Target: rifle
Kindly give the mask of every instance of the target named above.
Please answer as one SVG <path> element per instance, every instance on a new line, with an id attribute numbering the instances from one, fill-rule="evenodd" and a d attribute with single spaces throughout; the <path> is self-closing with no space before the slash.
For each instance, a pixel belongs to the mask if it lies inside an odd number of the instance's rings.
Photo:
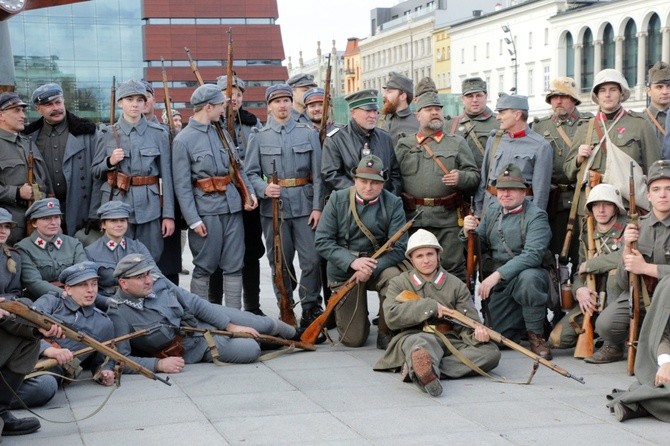
<path id="1" fill-rule="evenodd" d="M 568 221 L 566 228 L 566 233 L 563 245 L 560 254 L 560 261 L 564 264 L 568 263 L 569 252 L 572 241 L 578 209 L 581 188 L 587 181 L 589 173 L 588 169 L 586 169 L 587 161 L 585 160 L 582 164 L 577 175 L 577 179 L 581 178 L 581 182 L 577 183 L 574 192 L 570 211 Z"/>
<path id="2" fill-rule="evenodd" d="M 116 96 L 116 80 L 114 75 L 113 77 L 110 94 L 110 111 L 109 116 L 110 126 L 114 124 L 115 122 L 115 118 Z"/>
<path id="3" fill-rule="evenodd" d="M 27 183 L 31 186 L 32 190 L 32 198 L 27 200 L 27 207 L 30 207 L 37 197 L 36 198 L 36 193 L 39 189 L 36 190 L 34 183 L 34 156 L 31 149 L 27 156 Z M 26 222 L 25 230 L 26 236 L 30 236 L 33 232 L 34 228 L 30 222 Z"/>
<path id="4" fill-rule="evenodd" d="M 233 141 L 237 144 L 235 136 L 235 112 L 232 103 L 232 89 L 234 72 L 233 69 L 233 56 L 232 33 L 232 29 L 230 26 L 227 31 L 228 37 L 227 67 L 227 74 L 226 95 L 229 101 L 226 110 L 226 116 L 227 130 L 229 134 L 233 139 Z"/>
<path id="5" fill-rule="evenodd" d="M 333 294 L 332 294 L 323 313 L 316 318 L 305 330 L 301 336 L 300 340 L 314 346 L 319 335 L 327 323 L 328 319 L 335 308 L 349 293 L 357 284 L 354 274 Z M 382 246 L 370 257 L 373 259 L 377 259 L 389 250 L 410 228 L 423 211 L 419 210 L 412 219 L 408 221 Z"/>
<path id="6" fill-rule="evenodd" d="M 220 121 L 211 122 L 216 132 L 218 137 L 229 156 L 229 170 L 234 183 L 240 194 L 242 201 L 245 205 L 251 205 L 252 201 L 251 196 L 242 177 L 241 170 L 241 163 L 237 158 L 226 135 Z M 186 46 L 185 48 L 190 66 L 194 74 L 200 87 L 205 84 L 194 61 L 191 56 L 190 51 Z"/>
<path id="7" fill-rule="evenodd" d="M 583 378 L 575 376 L 551 361 L 545 359 L 520 345 L 515 342 L 508 339 L 501 334 L 485 326 L 484 327 L 492 341 L 502 344 L 527 356 L 537 363 L 541 364 L 555 372 L 584 384 Z M 455 310 L 447 308 L 445 311 L 446 318 L 459 324 L 474 329 L 482 324 Z M 409 290 L 404 290 L 395 299 L 399 301 L 409 301 L 421 299 L 421 297 Z"/>
<path id="8" fill-rule="evenodd" d="M 474 294 L 475 287 L 476 265 L 475 252 L 476 246 L 476 236 L 474 231 L 470 231 L 467 236 L 467 246 L 466 269 L 466 280 L 465 282 L 470 292 Z M 474 216 L 474 197 L 471 195 L 470 202 L 470 216 Z"/>
<path id="9" fill-rule="evenodd" d="M 147 335 L 155 331 L 162 326 L 158 324 L 154 326 L 146 329 L 140 330 L 121 336 L 102 342 L 102 345 L 114 348 L 116 344 L 141 336 Z M 46 370 L 54 367 L 58 365 L 58 360 L 51 358 L 44 359 L 37 362 L 33 369 L 33 373 L 36 372 Z M 76 357 L 87 355 L 96 351 L 94 347 L 87 347 L 73 352 L 73 356 Z"/>
<path id="10" fill-rule="evenodd" d="M 21 302 L 13 300 L 0 302 L 0 308 L 12 313 L 34 324 L 39 328 L 49 330 L 53 324 L 61 327 L 64 335 L 68 338 L 84 344 L 104 355 L 108 356 L 122 366 L 126 367 L 151 379 L 160 381 L 167 385 L 171 385 L 168 377 L 164 379 L 158 376 L 150 370 L 144 367 L 110 347 L 79 331 L 65 323 L 34 308 L 32 308 Z"/>
<path id="11" fill-rule="evenodd" d="M 630 321 L 629 326 L 629 339 L 627 343 L 628 348 L 627 357 L 627 372 L 630 376 L 634 375 L 635 358 L 637 350 L 638 336 L 638 329 L 640 321 L 640 298 L 641 288 L 640 277 L 636 274 L 629 272 L 629 293 L 630 295 L 629 308 Z M 632 160 L 630 165 L 629 188 L 629 210 L 630 224 L 638 226 L 638 217 L 635 196 L 634 163 Z M 631 244 L 631 250 L 638 250 L 637 241 Z"/>
<path id="12" fill-rule="evenodd" d="M 169 134 L 170 147 L 172 147 L 172 140 L 176 134 L 176 130 L 172 115 L 172 110 L 171 101 L 169 93 L 168 80 L 167 75 L 164 64 L 164 59 L 165 58 L 161 57 L 161 67 L 162 81 L 164 92 L 164 104 L 166 112 L 166 116 L 168 117 L 168 126 L 170 131 Z"/>
<path id="13" fill-rule="evenodd" d="M 273 281 L 279 294 L 279 298 L 280 320 L 295 327 L 297 323 L 293 309 L 293 304 L 288 292 L 284 278 L 283 252 L 280 223 L 281 203 L 281 198 L 272 198 L 272 213 L 273 235 L 274 261 L 274 268 Z M 272 184 L 278 184 L 278 177 L 276 167 L 276 161 L 272 160 L 273 171 L 270 180 Z"/>
<path id="14" fill-rule="evenodd" d="M 594 347 L 594 328 L 591 320 L 593 316 L 584 312 L 581 330 L 582 330 L 577 339 L 575 350 L 573 356 L 576 358 L 584 358 L 593 355 Z M 587 260 L 593 259 L 596 255 L 596 249 L 594 235 L 594 218 L 592 214 L 586 216 L 587 232 Z M 597 285 L 594 273 L 586 273 L 586 285 L 589 291 L 597 293 Z"/>
<path id="15" fill-rule="evenodd" d="M 321 145 L 323 146 L 327 133 L 327 128 L 329 113 L 329 109 L 331 101 L 330 95 L 331 85 L 331 74 L 332 70 L 331 61 L 331 57 L 330 53 L 327 57 L 327 63 L 326 76 L 324 88 L 323 113 L 322 115 L 319 132 L 319 137 Z"/>
<path id="16" fill-rule="evenodd" d="M 210 329 L 195 327 L 191 327 L 183 326 L 179 327 L 170 325 L 166 325 L 167 327 L 180 330 L 185 333 L 209 333 L 213 335 L 217 335 L 226 336 L 232 338 L 247 338 L 254 339 L 265 342 L 275 344 L 292 347 L 296 347 L 303 350 L 313 351 L 317 350 L 314 345 L 305 343 L 300 341 L 290 340 L 285 339 L 268 335 L 261 334 L 257 337 L 245 332 L 232 332 L 224 330 Z"/>

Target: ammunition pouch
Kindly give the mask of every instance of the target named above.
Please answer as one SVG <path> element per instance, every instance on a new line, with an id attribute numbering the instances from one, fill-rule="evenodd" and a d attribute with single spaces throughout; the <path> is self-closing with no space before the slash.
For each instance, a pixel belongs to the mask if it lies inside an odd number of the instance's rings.
<path id="1" fill-rule="evenodd" d="M 231 183 L 232 179 L 230 175 L 224 176 L 218 176 L 196 180 L 193 184 L 194 187 L 199 188 L 206 193 L 214 193 L 212 192 L 226 193 L 227 185 Z"/>
<path id="2" fill-rule="evenodd" d="M 409 212 L 415 211 L 417 206 L 423 206 L 432 207 L 441 206 L 445 208 L 445 210 L 451 210 L 463 206 L 464 201 L 462 195 L 458 192 L 456 192 L 444 197 L 430 198 L 421 198 L 415 197 L 410 194 L 403 192 L 401 196 L 405 210 Z"/>
<path id="3" fill-rule="evenodd" d="M 157 352 L 154 355 L 156 358 L 161 359 L 173 356 L 183 357 L 185 350 L 182 344 L 183 339 L 183 335 L 177 335 L 172 341 L 167 344 Z"/>
<path id="4" fill-rule="evenodd" d="M 131 186 L 143 186 L 159 184 L 159 176 L 133 176 L 127 175 L 117 170 L 107 171 L 107 182 L 112 188 L 116 188 L 124 192 L 127 192 Z"/>

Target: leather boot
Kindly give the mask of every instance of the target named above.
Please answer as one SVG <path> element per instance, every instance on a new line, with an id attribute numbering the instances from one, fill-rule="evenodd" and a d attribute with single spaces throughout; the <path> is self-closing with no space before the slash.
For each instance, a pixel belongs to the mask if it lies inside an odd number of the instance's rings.
<path id="1" fill-rule="evenodd" d="M 623 350 L 622 346 L 608 341 L 605 341 L 600 349 L 599 349 L 591 356 L 584 358 L 584 362 L 595 364 L 602 364 L 614 362 L 619 361 L 623 359 Z"/>
<path id="2" fill-rule="evenodd" d="M 210 276 L 205 275 L 198 277 L 193 276 L 191 280 L 190 292 L 197 295 L 204 299 L 208 299 L 209 292 L 209 288 Z"/>
<path id="3" fill-rule="evenodd" d="M 423 390 L 424 389 L 431 396 L 436 397 L 442 394 L 443 389 L 439 379 L 434 371 L 431 356 L 425 348 L 421 347 L 412 352 L 411 356 L 412 360 L 412 369 L 414 372 L 414 378 Z"/>
<path id="4" fill-rule="evenodd" d="M 527 334 L 530 345 L 530 350 L 534 353 L 546 360 L 551 360 L 553 356 L 552 355 L 551 351 L 540 334 L 529 331 L 528 330 Z"/>
<path id="5" fill-rule="evenodd" d="M 258 259 L 248 261 L 247 263 L 246 259 L 242 272 L 243 300 L 245 311 L 251 312 L 258 315 L 263 315 L 260 309 L 260 263 Z"/>
<path id="6" fill-rule="evenodd" d="M 217 267 L 213 274 L 210 277 L 208 287 L 208 293 L 207 297 L 210 302 L 216 304 L 223 305 L 223 274 L 221 269 Z"/>
<path id="7" fill-rule="evenodd" d="M 380 294 L 379 320 L 378 321 L 378 332 L 376 344 L 377 349 L 386 350 L 393 336 L 385 321 L 382 305 L 384 300 Z"/>
<path id="8" fill-rule="evenodd" d="M 223 283 L 225 306 L 232 308 L 241 309 L 242 301 L 242 274 L 237 275 L 223 275 Z"/>
<path id="9" fill-rule="evenodd" d="M 12 436 L 29 434 L 38 430 L 41 426 L 37 418 L 33 417 L 21 418 L 16 418 L 8 409 L 14 393 L 17 391 L 23 381 L 24 375 L 15 373 L 3 368 L 0 372 L 2 375 L 0 378 L 0 431 L 2 436 Z"/>
<path id="10" fill-rule="evenodd" d="M 636 409 L 626 405 L 620 401 L 616 401 L 613 405 L 614 414 L 616 419 L 621 422 L 631 419 L 649 416 L 649 412 L 640 404 L 636 404 Z"/>

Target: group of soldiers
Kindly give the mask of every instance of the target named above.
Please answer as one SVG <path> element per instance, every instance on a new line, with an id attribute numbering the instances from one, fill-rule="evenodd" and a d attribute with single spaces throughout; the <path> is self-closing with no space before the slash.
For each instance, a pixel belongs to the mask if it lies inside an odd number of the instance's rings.
<path id="1" fill-rule="evenodd" d="M 119 350 L 151 371 L 177 373 L 194 361 L 251 362 L 258 358 L 261 347 L 256 340 L 183 334 L 183 327 L 226 330 L 256 337 L 265 334 L 296 340 L 321 314 L 331 295 L 353 278 L 357 285 L 336 307 L 328 328 L 337 328 L 340 342 L 350 348 L 365 345 L 370 332 L 367 290 L 379 293 L 376 346 L 386 352 L 373 368 L 396 371 L 433 397 L 442 394 L 441 378 L 456 378 L 494 369 L 501 353 L 483 326 L 473 329 L 442 324 L 450 309 L 479 321 L 470 258 L 478 258 L 483 322 L 510 340 L 528 342 L 533 353 L 550 361 L 552 348 L 574 347 L 577 331 L 566 319 L 598 315 L 595 328 L 603 344 L 586 361 L 600 364 L 622 359 L 629 318 L 627 272 L 645 276 L 643 294 L 649 307 L 638 346 L 639 388 L 612 396 L 611 407 L 619 420 L 649 414 L 670 422 L 670 410 L 658 385 L 670 381 L 670 338 L 664 277 L 670 261 L 670 135 L 666 135 L 670 97 L 670 65 L 660 62 L 649 70 L 649 107 L 642 112 L 626 111 L 622 104 L 631 92 L 620 72 L 608 68 L 596 74 L 590 96 L 599 109 L 595 116 L 577 111 L 581 98 L 571 78 L 555 78 L 545 98 L 554 112 L 529 124 L 528 97 L 501 94 L 493 111 L 487 107 L 487 84 L 480 78 L 466 78 L 462 84 L 463 114 L 446 118 L 435 84 L 429 77 L 415 85 L 408 77 L 392 71 L 383 90 L 381 111 L 376 90 L 363 90 L 347 95 L 350 122 L 340 127 L 323 118 L 325 93 L 308 74 L 300 74 L 265 90 L 269 118 L 264 125 L 243 107 L 244 81 L 234 75 L 231 97 L 226 97 L 227 75 L 197 88 L 190 97 L 194 115 L 182 126 L 181 113 L 165 110 L 160 124 L 155 115 L 152 84 L 132 79 L 117 86 L 116 97 L 121 114 L 116 123 L 98 126 L 67 111 L 61 86 L 51 83 L 37 87 L 30 100 L 42 118 L 25 126 L 25 102 L 15 93 L 0 94 L 0 239 L 7 264 L 0 270 L 1 292 L 6 298 L 31 297 L 36 308 L 103 340 L 152 327 L 145 335 L 118 343 Z M 15 419 L 9 409 L 45 404 L 55 393 L 61 379 L 45 374 L 22 381 L 39 356 L 56 360 L 58 372 L 75 376 L 82 366 L 90 368 L 101 385 L 114 383 L 114 365 L 94 353 L 76 358 L 78 343 L 60 339 L 59 331 L 27 334 L 1 309 L 0 334 L 22 350 L 17 356 L 2 348 L 0 407 L 4 435 L 19 435 L 39 429 L 36 418 Z M 297 327 L 266 317 L 260 307 L 260 259 L 265 251 L 273 271 L 277 257 L 282 257 L 284 286 L 272 285 L 278 302 L 283 288 L 292 300 L 296 289 L 302 313 Z M 565 316 L 552 305 L 553 283 L 549 271 L 563 247 L 573 208 L 579 216 L 569 248 L 577 306 Z M 647 177 L 640 204 L 648 212 L 637 225 L 627 220 L 628 199 L 613 174 L 615 153 L 632 160 Z M 177 285 L 181 264 L 180 229 L 186 229 L 194 265 L 190 293 Z M 589 235 L 583 217 L 593 217 L 597 253 L 588 251 Z M 549 339 L 548 307 L 553 310 L 558 339 Z M 598 290 L 584 285 L 587 274 L 597 275 Z M 225 122 L 226 107 L 233 108 L 234 123 Z M 323 122 L 328 126 L 325 141 L 318 138 Z M 475 236 L 477 253 L 464 249 Z M 292 264 L 297 253 L 300 278 Z"/>

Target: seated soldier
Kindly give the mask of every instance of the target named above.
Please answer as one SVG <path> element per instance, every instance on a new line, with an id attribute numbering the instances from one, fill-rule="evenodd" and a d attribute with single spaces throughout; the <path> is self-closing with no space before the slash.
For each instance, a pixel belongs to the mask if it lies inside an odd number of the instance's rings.
<path id="1" fill-rule="evenodd" d="M 74 329 L 82 332 L 101 342 L 115 337 L 112 323 L 106 314 L 94 307 L 98 286 L 97 265 L 93 262 L 85 261 L 66 268 L 59 276 L 59 281 L 64 284 L 64 290 L 56 294 L 46 294 L 35 301 L 34 308 L 67 324 Z M 73 357 L 73 352 L 85 348 L 85 344 L 71 339 L 55 340 L 41 340 L 40 351 L 41 359 L 55 359 L 59 365 L 48 370 L 53 373 L 71 378 L 77 377 L 82 367 L 91 370 L 98 383 L 109 386 L 114 383 L 113 363 L 108 362 L 103 366 L 104 357 L 95 352 L 77 357 Z M 42 406 L 52 399 L 56 392 L 61 379 L 51 374 L 43 374 L 24 381 L 11 405 L 13 409 L 23 408 L 23 404 L 29 407 Z"/>
<path id="2" fill-rule="evenodd" d="M 479 287 L 479 295 L 488 307 L 491 320 L 486 321 L 496 331 L 516 342 L 526 333 L 532 352 L 548 360 L 553 357 L 543 338 L 548 292 L 548 277 L 542 266 L 542 261 L 547 250 L 551 235 L 547 214 L 525 196 L 527 185 L 518 166 L 508 163 L 495 183 L 497 201 L 488 206 L 481 222 L 474 216 L 466 216 L 462 236 L 464 241 L 468 232 L 475 231 L 479 239 L 483 264 L 482 281 Z"/>
<path id="3" fill-rule="evenodd" d="M 20 251 L 22 268 L 21 280 L 29 295 L 33 300 L 51 292 L 58 293 L 62 292 L 62 284 L 58 280 L 59 275 L 65 268 L 87 260 L 82 244 L 75 238 L 62 234 L 61 229 L 61 211 L 58 199 L 52 198 L 46 198 L 34 202 L 25 213 L 27 224 L 34 229 L 31 235 L 18 242 L 15 247 Z"/>
<path id="4" fill-rule="evenodd" d="M 402 380 L 415 382 L 420 388 L 432 396 L 439 396 L 442 392 L 441 377 L 458 378 L 473 374 L 474 370 L 450 352 L 444 339 L 475 365 L 486 372 L 498 366 L 501 354 L 498 348 L 491 340 L 483 325 L 479 325 L 475 330 L 458 325 L 449 328 L 444 337 L 424 330 L 424 325 L 439 324 L 439 318 L 445 316 L 444 310 L 451 309 L 460 312 L 477 321 L 479 317 L 464 283 L 441 267 L 439 262 L 442 248 L 434 234 L 421 228 L 409 238 L 406 255 L 412 264 L 413 269 L 391 279 L 384 304 L 384 313 L 389 329 L 400 332 L 393 337 L 385 354 L 374 366 L 374 370 L 399 370 L 402 366 Z M 409 300 L 403 297 L 403 291 L 410 291 L 416 295 L 417 300 Z M 433 325 L 433 329 L 440 331 L 440 326 Z"/>
<path id="5" fill-rule="evenodd" d="M 108 313 L 114 324 L 116 336 L 122 336 L 140 329 L 161 324 L 159 329 L 150 334 L 117 344 L 119 352 L 129 357 L 150 370 L 168 373 L 180 373 L 186 364 L 218 361 L 236 363 L 253 363 L 260 355 L 260 346 L 256 340 L 247 338 L 232 338 L 214 335 L 215 346 L 210 347 L 203 336 L 187 334 L 182 340 L 178 338 L 181 326 L 209 328 L 253 335 L 264 334 L 282 337 L 286 339 L 299 339 L 299 334 L 294 327 L 266 316 L 259 316 L 233 308 L 213 304 L 181 288 L 170 285 L 168 280 L 161 276 L 154 278 L 150 272 L 155 266 L 152 258 L 136 254 L 130 254 L 121 259 L 114 272 L 119 287 L 114 297 L 118 304 L 111 303 Z M 179 351 L 184 357 L 171 353 Z"/>
<path id="6" fill-rule="evenodd" d="M 386 173 L 380 157 L 369 155 L 362 159 L 353 173 L 354 186 L 333 192 L 324 208 L 316 233 L 315 244 L 317 251 L 328 263 L 327 269 L 328 285 L 334 292 L 353 275 L 358 283 L 348 298 L 339 304 L 335 311 L 336 323 L 341 343 L 354 348 L 364 345 L 369 334 L 370 323 L 368 319 L 367 290 L 376 290 L 379 294 L 380 304 L 377 343 L 377 348 L 386 349 L 392 336 L 385 322 L 382 305 L 385 298 L 389 279 L 401 273 L 397 266 L 402 260 L 407 238 L 405 233 L 393 247 L 376 259 L 371 257 L 385 242 L 404 226 L 406 221 L 401 199 L 384 189 Z"/>

